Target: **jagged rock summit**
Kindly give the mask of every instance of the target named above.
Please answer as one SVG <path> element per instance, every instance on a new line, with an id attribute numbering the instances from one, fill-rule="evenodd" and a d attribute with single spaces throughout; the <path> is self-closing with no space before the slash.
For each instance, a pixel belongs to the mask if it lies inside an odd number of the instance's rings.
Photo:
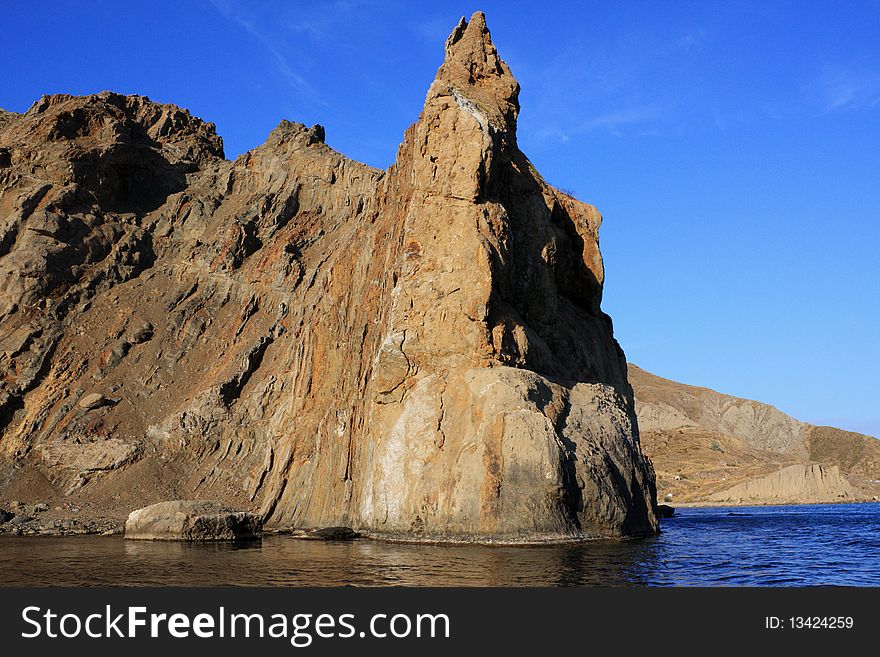
<path id="1" fill-rule="evenodd" d="M 516 145 L 517 82 L 496 52 L 481 12 L 456 25 L 418 121 L 406 131 L 394 164 L 385 172 L 346 159 L 324 144 L 323 129 L 282 121 L 263 145 L 229 162 L 213 127 L 174 107 L 107 93 L 81 98 L 47 96 L 22 115 L 0 115 L 0 353 L 7 376 L 0 383 L 0 492 L 8 499 L 39 495 L 74 500 L 85 509 L 122 517 L 150 502 L 175 498 L 214 499 L 234 508 L 259 510 L 268 528 L 346 526 L 371 536 L 406 540 L 528 542 L 646 534 L 657 530 L 653 470 L 641 451 L 625 360 L 600 305 L 604 274 L 598 247 L 599 212 L 546 184 Z"/>

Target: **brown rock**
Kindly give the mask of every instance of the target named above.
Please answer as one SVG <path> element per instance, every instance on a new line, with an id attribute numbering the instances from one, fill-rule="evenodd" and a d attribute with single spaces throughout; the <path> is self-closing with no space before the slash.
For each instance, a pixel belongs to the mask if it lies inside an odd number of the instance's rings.
<path id="1" fill-rule="evenodd" d="M 79 407 L 90 411 L 103 405 L 107 402 L 107 398 L 102 393 L 92 393 L 83 397 L 79 402 Z"/>
<path id="2" fill-rule="evenodd" d="M 119 439 L 113 438 L 88 442 L 62 441 L 48 441 L 40 447 L 41 456 L 45 463 L 51 467 L 72 469 L 83 472 L 107 470 L 118 468 L 127 463 L 137 456 L 139 449 L 137 445 L 129 444 Z"/>
<path id="3" fill-rule="evenodd" d="M 384 173 L 345 158 L 324 144 L 323 128 L 282 121 L 261 147 L 227 162 L 213 127 L 172 106 L 107 93 L 83 98 L 46 96 L 25 114 L 11 118 L 0 136 L 0 147 L 10 149 L 11 166 L 0 170 L 1 205 L 11 213 L 0 232 L 0 337 L 16 363 L 0 397 L 0 447 L 3 457 L 43 471 L 55 486 L 87 500 L 119 500 L 137 490 L 142 501 L 174 494 L 215 498 L 240 509 L 259 503 L 270 527 L 347 526 L 365 534 L 407 539 L 518 542 L 642 534 L 656 531 L 653 470 L 641 451 L 625 361 L 600 304 L 604 274 L 598 244 L 599 212 L 546 184 L 517 146 L 518 84 L 491 41 L 482 13 L 455 27 L 418 121 L 406 131 L 395 163 Z M 52 460 L 62 444 L 102 445 L 111 439 L 143 447 L 83 486 Z M 76 413 L 68 401 L 78 385 L 91 378 L 123 400 L 96 413 Z"/>

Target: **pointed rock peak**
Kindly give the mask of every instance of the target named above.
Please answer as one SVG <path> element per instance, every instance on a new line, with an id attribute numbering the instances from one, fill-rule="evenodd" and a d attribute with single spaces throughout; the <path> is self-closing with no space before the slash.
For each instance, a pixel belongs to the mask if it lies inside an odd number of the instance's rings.
<path id="1" fill-rule="evenodd" d="M 519 85 L 507 65 L 500 57 L 492 41 L 484 14 L 478 11 L 474 13 L 469 23 L 463 16 L 446 41 L 445 60 L 438 72 L 435 82 L 440 88 L 437 93 L 450 92 L 458 99 L 464 98 L 474 103 L 479 110 L 486 114 L 491 124 L 497 129 L 515 129 L 516 119 L 519 109 L 518 97 Z"/>
<path id="2" fill-rule="evenodd" d="M 452 55 L 452 48 L 461 38 L 468 26 L 468 22 L 463 15 L 450 35 L 447 39 L 445 46 L 446 50 L 446 58 L 449 59 Z"/>
<path id="3" fill-rule="evenodd" d="M 483 12 L 478 11 L 473 14 L 469 23 L 463 15 L 446 42 L 446 51 L 447 61 L 452 55 L 453 51 L 453 46 L 460 41 L 467 32 L 471 38 L 494 49 Z"/>

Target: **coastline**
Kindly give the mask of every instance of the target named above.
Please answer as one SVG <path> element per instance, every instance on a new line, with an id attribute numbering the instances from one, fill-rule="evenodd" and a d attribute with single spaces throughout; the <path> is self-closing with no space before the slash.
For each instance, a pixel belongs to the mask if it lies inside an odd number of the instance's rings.
<path id="1" fill-rule="evenodd" d="M 873 548 L 880 525 L 880 505 L 849 504 L 837 506 L 748 507 L 683 511 L 677 519 L 664 520 L 661 535 L 647 540 L 608 540 L 536 545 L 418 544 L 369 540 L 344 541 L 292 540 L 286 535 L 267 535 L 260 541 L 226 542 L 129 541 L 120 536 L 39 537 L 29 541 L 0 536 L 0 550 L 8 566 L 0 574 L 0 586 L 88 586 L 93 585 L 164 586 L 564 586 L 877 586 L 878 562 Z"/>
<path id="2" fill-rule="evenodd" d="M 806 506 L 816 506 L 820 505 L 824 506 L 845 504 L 849 505 L 854 504 L 880 504 L 880 500 L 872 499 L 844 499 L 835 501 L 758 501 L 741 502 L 737 503 L 725 502 L 694 501 L 677 503 L 673 502 L 663 502 L 676 509 L 683 508 L 738 508 L 761 507 Z"/>

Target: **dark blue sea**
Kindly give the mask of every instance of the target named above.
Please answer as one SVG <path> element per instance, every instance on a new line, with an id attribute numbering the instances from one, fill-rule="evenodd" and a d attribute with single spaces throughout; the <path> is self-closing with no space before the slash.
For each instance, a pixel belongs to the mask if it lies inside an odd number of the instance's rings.
<path id="1" fill-rule="evenodd" d="M 370 541 L 336 542 L 305 541 L 283 536 L 268 537 L 257 543 L 234 545 L 199 545 L 124 541 L 121 537 L 0 537 L 0 585 L 107 585 L 378 586 L 391 585 L 422 586 L 880 586 L 880 503 L 835 505 L 678 509 L 677 516 L 662 521 L 662 534 L 652 538 L 537 547 L 410 545 Z"/>

